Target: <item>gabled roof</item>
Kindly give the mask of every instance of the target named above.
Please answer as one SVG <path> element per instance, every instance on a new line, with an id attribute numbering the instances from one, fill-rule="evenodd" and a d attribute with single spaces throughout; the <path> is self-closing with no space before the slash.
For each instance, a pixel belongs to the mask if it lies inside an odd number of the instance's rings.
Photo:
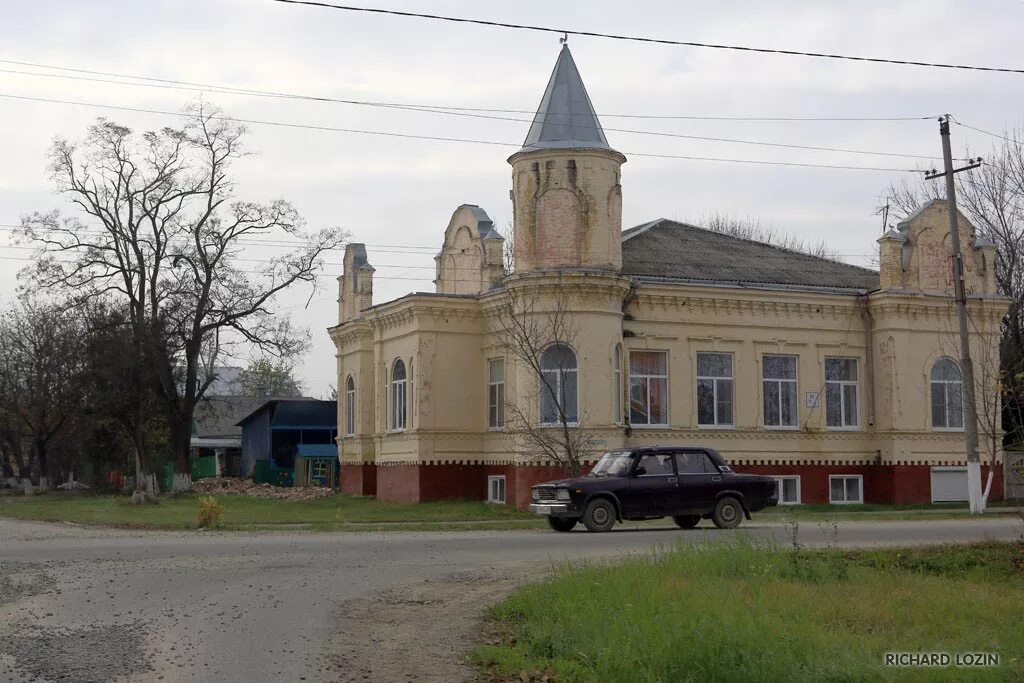
<path id="1" fill-rule="evenodd" d="M 271 411 L 270 422 L 271 427 L 335 427 L 337 423 L 337 402 L 307 398 L 290 398 L 267 401 L 238 421 L 237 425 L 242 426 L 264 411 Z"/>
<path id="2" fill-rule="evenodd" d="M 270 400 L 279 400 L 278 397 L 226 395 L 206 395 L 196 404 L 193 420 L 193 438 L 241 437 L 242 432 L 239 421 Z"/>
<path id="3" fill-rule="evenodd" d="M 875 271 L 750 240 L 735 237 L 667 219 L 660 219 L 625 230 L 622 237 L 623 273 L 627 275 L 728 284 L 834 288 L 869 291 L 879 288 L 879 274 Z"/>
<path id="4" fill-rule="evenodd" d="M 609 145 L 567 44 L 564 43 L 524 143 L 522 151 L 571 148 L 612 149 Z"/>

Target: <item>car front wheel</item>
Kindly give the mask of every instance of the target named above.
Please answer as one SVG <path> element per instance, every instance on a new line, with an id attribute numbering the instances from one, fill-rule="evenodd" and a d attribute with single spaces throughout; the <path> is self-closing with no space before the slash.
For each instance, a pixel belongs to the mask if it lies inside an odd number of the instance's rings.
<path id="1" fill-rule="evenodd" d="M 612 529 L 616 520 L 614 505 L 608 499 L 598 499 L 591 502 L 587 507 L 583 517 L 584 524 L 589 531 L 594 532 L 605 532 Z"/>
<path id="2" fill-rule="evenodd" d="M 743 510 L 741 504 L 737 499 L 730 497 L 724 497 L 717 502 L 712 516 L 712 520 L 716 527 L 723 529 L 730 529 L 738 527 L 743 517 Z"/>
<path id="3" fill-rule="evenodd" d="M 674 516 L 673 519 L 677 526 L 683 529 L 693 529 L 698 525 L 701 519 L 699 515 L 682 515 L 680 516 Z"/>
<path id="4" fill-rule="evenodd" d="M 569 532 L 576 526 L 578 519 L 569 518 L 549 517 L 548 519 L 548 523 L 551 529 L 558 532 Z"/>

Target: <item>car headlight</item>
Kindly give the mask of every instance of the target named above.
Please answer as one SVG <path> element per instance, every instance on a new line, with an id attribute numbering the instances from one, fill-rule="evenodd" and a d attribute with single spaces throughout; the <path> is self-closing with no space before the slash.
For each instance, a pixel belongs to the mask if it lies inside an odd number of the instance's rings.
<path id="1" fill-rule="evenodd" d="M 569 490 L 565 488 L 556 489 L 556 499 L 566 501 L 570 500 L 571 498 Z"/>

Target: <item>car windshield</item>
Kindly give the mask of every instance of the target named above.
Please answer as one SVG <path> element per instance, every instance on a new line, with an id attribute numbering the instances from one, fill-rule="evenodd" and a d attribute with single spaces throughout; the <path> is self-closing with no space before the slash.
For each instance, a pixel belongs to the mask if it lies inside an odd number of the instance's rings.
<path id="1" fill-rule="evenodd" d="M 591 471 L 590 476 L 598 477 L 601 476 L 623 476 L 628 472 L 632 459 L 632 452 L 626 451 L 606 452 Z"/>

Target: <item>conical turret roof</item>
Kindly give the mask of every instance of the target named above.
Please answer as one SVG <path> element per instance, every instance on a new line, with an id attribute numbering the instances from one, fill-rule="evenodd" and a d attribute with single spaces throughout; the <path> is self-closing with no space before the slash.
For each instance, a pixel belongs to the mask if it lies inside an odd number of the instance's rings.
<path id="1" fill-rule="evenodd" d="M 563 45 L 540 104 L 524 143 L 522 151 L 545 149 L 572 149 L 576 148 L 611 149 L 609 145 L 567 44 Z"/>

